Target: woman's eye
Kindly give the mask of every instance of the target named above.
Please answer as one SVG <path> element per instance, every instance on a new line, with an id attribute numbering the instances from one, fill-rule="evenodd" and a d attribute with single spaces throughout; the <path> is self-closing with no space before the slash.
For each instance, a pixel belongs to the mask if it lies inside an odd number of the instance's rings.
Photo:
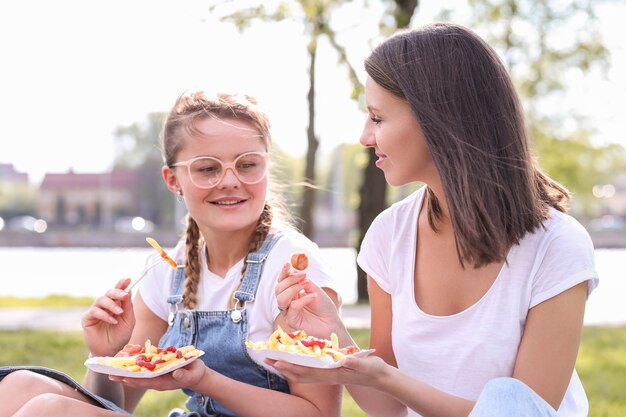
<path id="1" fill-rule="evenodd" d="M 376 125 L 378 125 L 381 121 L 381 119 L 375 116 L 371 116 L 373 117 L 370 117 L 371 121 Z"/>

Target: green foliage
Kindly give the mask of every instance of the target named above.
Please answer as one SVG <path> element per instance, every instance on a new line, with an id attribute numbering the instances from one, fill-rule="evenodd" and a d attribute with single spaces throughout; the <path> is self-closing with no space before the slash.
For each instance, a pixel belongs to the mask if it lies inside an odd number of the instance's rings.
<path id="1" fill-rule="evenodd" d="M 569 75 L 576 72 L 588 73 L 592 69 L 606 71 L 609 55 L 600 34 L 600 23 L 594 11 L 596 6 L 604 0 L 576 0 L 565 2 L 536 2 L 525 0 L 468 0 L 472 10 L 471 25 L 499 52 L 508 66 L 526 108 L 534 139 L 534 147 L 541 167 L 552 177 L 566 186 L 574 195 L 573 208 L 586 217 L 599 214 L 598 201 L 592 195 L 593 186 L 600 183 L 611 183 L 619 171 L 626 168 L 626 149 L 618 145 L 598 146 L 593 144 L 593 129 L 585 125 L 586 119 L 572 113 L 565 106 L 551 105 L 553 99 L 558 103 L 563 100 L 562 93 L 571 87 L 568 83 Z M 568 130 L 564 129 L 566 125 L 572 126 Z"/>
<path id="2" fill-rule="evenodd" d="M 160 137 L 163 124 L 167 115 L 161 112 L 147 114 L 145 121 L 133 123 L 127 126 L 119 126 L 114 133 L 118 146 L 115 167 L 137 168 L 139 179 L 134 194 L 141 202 L 141 213 L 136 213 L 154 222 L 162 227 L 166 225 L 173 228 L 174 222 L 175 199 L 167 189 L 162 180 L 161 171 L 163 164 L 160 147 Z"/>
<path id="3" fill-rule="evenodd" d="M 626 384 L 626 327 L 585 327 L 577 363 L 577 370 L 585 388 L 590 404 L 589 417 L 610 417 L 626 415 L 626 399 L 623 394 L 623 388 Z M 0 366 L 29 364 L 49 367 L 63 371 L 78 381 L 82 380 L 85 370 L 83 363 L 87 355 L 80 332 L 20 331 L 0 331 L 0 350 L 4 353 L 0 359 Z M 149 391 L 142 400 L 135 413 L 137 417 L 165 416 L 170 409 L 183 406 L 185 397 L 181 392 L 161 392 Z M 366 415 L 345 391 L 342 416 L 347 417 L 365 417 Z M 367 347 L 369 343 L 369 329 L 352 329 L 350 332 L 359 346 Z"/>
<path id="4" fill-rule="evenodd" d="M 6 219 L 10 217 L 33 214 L 35 210 L 36 192 L 34 187 L 27 183 L 16 183 L 4 180 L 0 178 L 0 215 Z"/>
<path id="5" fill-rule="evenodd" d="M 523 96 L 531 99 L 540 98 L 552 92 L 566 88 L 564 73 L 574 68 L 586 71 L 595 66 L 601 68 L 608 58 L 608 49 L 603 45 L 600 33 L 600 24 L 594 13 L 594 6 L 601 2 L 597 0 L 574 0 L 566 2 L 539 2 L 524 0 L 468 0 L 472 10 L 472 25 L 484 33 L 487 41 L 503 55 L 517 82 Z"/>
<path id="6" fill-rule="evenodd" d="M 540 166 L 553 178 L 567 187 L 574 195 L 573 207 L 588 217 L 594 217 L 599 215 L 601 210 L 598 200 L 592 193 L 593 187 L 598 184 L 612 183 L 618 173 L 626 169 L 626 149 L 620 145 L 612 144 L 602 146 L 592 145 L 589 132 L 582 130 L 561 138 L 547 132 L 552 130 L 537 122 L 533 126 L 534 146 Z"/>

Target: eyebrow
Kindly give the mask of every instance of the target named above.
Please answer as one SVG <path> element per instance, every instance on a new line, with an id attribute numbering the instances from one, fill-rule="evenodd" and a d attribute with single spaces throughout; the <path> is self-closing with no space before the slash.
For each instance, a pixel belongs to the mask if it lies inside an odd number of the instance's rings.
<path id="1" fill-rule="evenodd" d="M 374 106 L 368 105 L 365 107 L 369 110 L 368 111 L 376 113 L 377 112 L 379 112 L 379 109 Z"/>

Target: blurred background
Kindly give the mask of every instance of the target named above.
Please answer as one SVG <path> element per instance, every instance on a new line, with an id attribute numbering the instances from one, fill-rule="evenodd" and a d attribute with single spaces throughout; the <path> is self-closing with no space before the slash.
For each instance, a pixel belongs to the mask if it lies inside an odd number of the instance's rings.
<path id="1" fill-rule="evenodd" d="M 523 101 L 537 159 L 546 172 L 569 188 L 574 196 L 571 212 L 587 229 L 601 255 L 603 273 L 620 276 L 626 247 L 626 63 L 625 35 L 626 1 L 615 0 L 526 1 L 522 0 L 412 1 L 343 1 L 321 0 L 281 1 L 120 1 L 97 2 L 33 0 L 0 4 L 0 48 L 3 64 L 0 76 L 0 231 L 1 295 L 36 296 L 58 291 L 75 295 L 96 295 L 123 276 L 139 274 L 149 250 L 144 237 L 154 236 L 164 247 L 173 247 L 181 231 L 185 208 L 164 188 L 160 172 L 159 134 L 164 117 L 177 96 L 189 88 L 241 92 L 256 95 L 269 114 L 274 131 L 273 174 L 303 232 L 321 245 L 332 263 L 346 270 L 346 300 L 366 299 L 364 283 L 349 271 L 362 236 L 376 214 L 420 186 L 390 187 L 358 141 L 366 115 L 363 109 L 364 60 L 371 48 L 395 30 L 441 20 L 455 21 L 473 28 L 494 46 L 511 72 Z M 100 273 L 103 284 L 93 284 Z"/>

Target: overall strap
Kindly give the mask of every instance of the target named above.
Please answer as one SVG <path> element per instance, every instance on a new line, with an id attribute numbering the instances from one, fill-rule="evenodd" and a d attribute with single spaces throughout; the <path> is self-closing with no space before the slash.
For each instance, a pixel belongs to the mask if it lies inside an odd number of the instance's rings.
<path id="1" fill-rule="evenodd" d="M 177 261 L 177 267 L 171 289 L 170 294 L 167 299 L 167 301 L 169 304 L 168 325 L 172 326 L 179 309 L 179 306 L 182 302 L 184 298 L 184 293 L 183 295 L 184 288 L 183 284 L 185 279 L 184 269 L 184 265 L 179 261 Z"/>
<path id="2" fill-rule="evenodd" d="M 170 294 L 167 299 L 167 302 L 173 306 L 180 304 L 183 300 L 184 296 L 183 296 L 185 276 L 184 271 L 184 266 L 181 262 L 177 261 L 177 267 L 171 289 Z"/>
<path id="3" fill-rule="evenodd" d="M 283 236 L 279 233 L 275 234 L 269 234 L 258 251 L 249 254 L 246 259 L 247 266 L 245 274 L 242 280 L 241 287 L 233 295 L 234 298 L 239 301 L 241 305 L 254 300 L 262 272 L 264 263 L 273 245 Z"/>

